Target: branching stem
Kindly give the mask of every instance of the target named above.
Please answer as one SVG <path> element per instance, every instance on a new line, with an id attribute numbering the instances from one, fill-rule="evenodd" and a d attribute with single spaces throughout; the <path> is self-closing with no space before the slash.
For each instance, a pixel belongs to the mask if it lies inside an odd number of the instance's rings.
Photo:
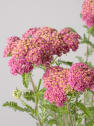
<path id="1" fill-rule="evenodd" d="M 33 77 L 30 77 L 30 81 L 31 81 L 34 93 L 35 94 L 36 92 L 36 90 L 34 82 L 32 78 Z M 35 109 L 38 110 L 38 105 L 37 100 L 35 95 L 35 97 Z M 38 121 L 40 126 L 43 126 L 41 122 L 39 114 L 38 115 Z"/>

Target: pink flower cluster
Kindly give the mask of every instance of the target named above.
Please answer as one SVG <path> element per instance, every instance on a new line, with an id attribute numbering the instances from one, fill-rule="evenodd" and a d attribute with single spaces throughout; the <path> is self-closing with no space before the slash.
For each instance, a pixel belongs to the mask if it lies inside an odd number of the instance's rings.
<path id="1" fill-rule="evenodd" d="M 7 45 L 4 51 L 4 55 L 3 55 L 4 57 L 11 56 L 13 57 L 9 60 L 8 66 L 9 65 L 11 69 L 11 71 L 10 69 L 11 74 L 15 75 L 20 74 L 22 75 L 23 73 L 27 73 L 31 71 L 33 68 L 33 64 L 32 66 L 31 62 L 27 62 L 25 58 L 25 57 L 27 53 L 27 49 L 26 44 L 30 44 L 28 42 L 30 41 L 26 40 L 25 41 L 20 39 L 19 37 L 13 36 L 14 37 L 10 37 L 7 41 Z"/>
<path id="2" fill-rule="evenodd" d="M 12 52 L 15 46 L 17 45 L 18 41 L 19 39 L 20 41 L 20 38 L 16 36 L 13 36 L 9 37 L 7 41 L 7 45 L 4 51 L 3 57 L 4 55 L 4 57 L 11 56 L 12 56 Z"/>
<path id="3" fill-rule="evenodd" d="M 32 64 L 27 62 L 26 61 L 26 60 L 22 58 L 23 59 L 19 58 L 13 57 L 9 60 L 9 65 L 11 68 L 11 74 L 15 75 L 19 74 L 26 73 L 30 72 L 33 68 Z"/>
<path id="4" fill-rule="evenodd" d="M 71 47 L 74 52 L 78 47 L 78 45 L 80 37 L 77 33 L 72 32 L 72 30 L 71 29 L 67 29 L 70 31 L 65 34 L 63 34 L 63 30 L 60 32 L 59 32 L 55 29 L 48 27 L 43 27 L 41 28 L 31 28 L 25 32 L 22 36 L 22 39 L 16 36 L 10 37 L 7 42 L 7 45 L 4 51 L 4 57 L 11 56 L 12 56 L 12 58 L 9 62 L 9 66 L 11 67 L 11 73 L 15 75 L 18 73 L 18 74 L 22 74 L 24 72 L 17 72 L 19 71 L 24 71 L 28 72 L 34 68 L 32 67 L 31 68 L 31 64 L 33 66 L 33 64 L 37 66 L 43 64 L 41 65 L 45 65 L 46 67 L 50 66 L 50 64 L 53 59 L 53 55 L 56 55 L 61 56 L 63 52 L 65 54 L 69 51 Z M 21 61 L 21 65 L 25 63 L 26 65 L 28 62 L 28 66 L 30 64 L 30 70 L 25 70 L 27 67 L 23 68 L 24 70 L 18 66 L 18 63 L 20 61 Z M 67 36 L 68 34 L 68 39 L 65 40 L 65 39 Z M 15 70 L 13 69 L 14 65 L 13 64 L 15 64 Z M 24 63 L 22 63 L 23 59 L 24 61 Z M 14 63 L 14 61 L 17 62 L 17 63 Z M 70 41 L 68 41 L 69 39 L 70 37 Z M 11 63 L 12 65 L 10 65 L 10 61 Z M 16 66 L 17 64 L 17 68 Z M 64 30 L 65 32 L 65 29 Z M 76 49 L 73 49 L 74 48 Z"/>
<path id="5" fill-rule="evenodd" d="M 36 32 L 36 31 L 40 29 L 41 28 L 38 28 L 34 27 L 36 28 L 31 28 L 26 31 L 22 36 L 22 39 L 32 38 L 32 37 Z"/>
<path id="6" fill-rule="evenodd" d="M 53 57 L 51 53 L 51 47 L 49 43 L 46 43 L 48 42 L 44 39 L 40 37 L 35 37 L 31 39 L 32 43 L 33 43 L 30 50 L 28 52 L 25 58 L 26 58 L 27 61 L 33 63 L 31 64 L 35 64 L 37 66 L 41 64 L 47 66 L 49 66 L 50 62 L 52 61 Z"/>
<path id="7" fill-rule="evenodd" d="M 72 51 L 76 51 L 78 48 L 79 43 L 80 35 L 75 32 L 73 32 L 71 28 L 66 28 L 60 31 L 61 38 L 68 46 L 69 50 L 72 49 Z"/>
<path id="8" fill-rule="evenodd" d="M 67 97 L 63 90 L 61 89 L 63 88 L 59 88 L 55 87 L 53 88 L 49 88 L 45 91 L 44 98 L 49 100 L 50 104 L 51 103 L 55 102 L 56 106 L 60 107 L 61 105 L 62 107 L 67 100 Z"/>
<path id="9" fill-rule="evenodd" d="M 49 44 L 51 49 L 50 50 L 52 55 L 56 55 L 60 56 L 62 53 L 66 53 L 70 51 L 69 50 L 66 44 L 61 40 L 60 41 L 60 37 L 58 31 L 55 29 L 47 27 L 44 27 L 40 29 L 36 32 L 35 36 L 38 37 L 40 37 L 46 40 L 48 44 Z"/>
<path id="10" fill-rule="evenodd" d="M 69 83 L 72 89 L 76 90 L 77 91 L 81 91 L 81 92 L 85 91 L 86 88 L 90 88 L 93 92 L 94 90 L 94 69 L 90 68 L 88 65 L 81 63 L 77 63 L 73 65 L 72 66 L 69 71 Z"/>
<path id="11" fill-rule="evenodd" d="M 44 88 L 45 86 L 46 90 L 44 96 L 45 99 L 49 99 L 47 100 L 51 103 L 55 102 L 54 103 L 58 106 L 63 106 L 64 104 L 67 100 L 67 96 L 68 92 L 71 92 L 72 90 L 77 91 L 83 92 L 84 91 L 87 89 L 89 89 L 93 91 L 94 91 L 94 69 L 91 68 L 87 65 L 83 63 L 75 63 L 77 64 L 73 64 L 70 69 L 60 68 L 62 67 L 57 66 L 49 67 L 45 72 L 43 76 Z"/>
<path id="12" fill-rule="evenodd" d="M 94 0 L 86 0 L 83 2 L 81 14 L 82 16 L 82 20 L 85 21 L 85 22 L 88 27 L 89 28 L 94 25 Z"/>
<path id="13" fill-rule="evenodd" d="M 58 66 L 53 66 L 55 67 L 49 67 L 46 71 L 43 76 L 43 79 L 45 88 L 47 88 L 47 89 L 44 95 L 44 98 L 49 100 L 50 103 L 55 102 L 57 106 L 61 106 L 64 105 L 65 101 L 66 103 L 67 98 L 66 94 L 67 96 L 67 94 L 71 89 L 68 83 L 68 75 L 69 69 L 65 69 Z"/>

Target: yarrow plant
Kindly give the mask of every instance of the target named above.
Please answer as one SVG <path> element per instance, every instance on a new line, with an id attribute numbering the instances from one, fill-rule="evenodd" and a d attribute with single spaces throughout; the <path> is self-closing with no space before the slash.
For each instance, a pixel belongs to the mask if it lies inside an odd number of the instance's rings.
<path id="1" fill-rule="evenodd" d="M 91 41 L 91 36 L 94 37 L 94 0 L 84 0 L 83 5 L 82 3 L 81 17 L 85 24 L 83 27 L 87 30 L 87 33 L 84 33 L 82 37 L 76 32 L 73 28 L 69 27 L 64 28 L 59 31 L 57 29 L 49 27 L 37 27 L 28 29 L 22 36 L 21 38 L 14 36 L 8 37 L 7 44 L 4 50 L 3 57 L 10 57 L 8 64 L 9 65 L 11 74 L 16 75 L 21 75 L 22 79 L 24 90 L 21 90 L 17 88 L 13 91 L 13 96 L 21 102 L 22 106 L 19 106 L 16 102 L 12 101 L 8 101 L 3 104 L 4 107 L 9 107 L 15 110 L 28 113 L 36 122 L 37 126 L 54 126 L 52 125 L 61 126 L 94 126 L 94 72 L 94 68 L 93 64 L 89 61 L 88 57 L 92 55 L 94 51 L 94 45 Z M 77 52 L 75 51 L 79 48 L 79 44 L 86 44 L 86 49 L 85 58 L 78 56 L 75 57 L 79 60 L 75 63 L 70 61 L 66 61 L 62 60 L 62 55 L 69 53 L 72 51 Z M 32 78 L 32 73 L 35 68 L 41 68 L 44 72 L 41 79 L 39 81 L 38 85 L 35 84 Z M 29 85 L 31 81 L 32 89 Z M 34 105 L 36 106 L 32 106 L 32 102 Z"/>

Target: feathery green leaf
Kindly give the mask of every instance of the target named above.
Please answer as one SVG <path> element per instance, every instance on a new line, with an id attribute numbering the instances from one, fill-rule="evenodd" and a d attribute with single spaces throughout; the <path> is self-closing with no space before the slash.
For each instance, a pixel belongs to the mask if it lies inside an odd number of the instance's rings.
<path id="1" fill-rule="evenodd" d="M 57 59 L 56 63 L 55 61 L 56 65 L 61 66 L 59 65 L 64 64 L 70 66 L 74 63 L 69 61 L 64 61 L 59 59 L 58 61 Z"/>
<path id="2" fill-rule="evenodd" d="M 39 91 L 42 80 L 43 79 L 40 79 L 38 84 L 37 93 Z"/>
<path id="3" fill-rule="evenodd" d="M 48 124 L 51 126 L 53 126 L 53 124 L 57 124 L 57 120 L 53 119 L 52 119 L 48 121 Z"/>
<path id="4" fill-rule="evenodd" d="M 23 97 L 28 101 L 32 101 L 31 100 L 34 102 L 35 102 L 34 93 L 31 89 L 30 91 L 27 91 L 23 93 Z"/>
<path id="5" fill-rule="evenodd" d="M 94 126 L 94 120 L 92 120 L 90 121 L 85 125 L 88 126 Z"/>
<path id="6" fill-rule="evenodd" d="M 16 102 L 10 101 L 9 103 L 8 101 L 4 103 L 3 106 L 5 107 L 9 107 L 15 110 L 15 111 L 18 110 L 24 112 L 25 110 L 25 109 L 19 106 L 18 105 Z"/>
<path id="7" fill-rule="evenodd" d="M 94 37 L 94 25 L 88 29 L 88 33 Z"/>
<path id="8" fill-rule="evenodd" d="M 77 102 L 76 105 L 79 109 L 80 107 L 80 111 L 81 109 L 84 113 L 85 114 L 89 117 L 90 117 L 90 116 L 87 109 L 83 103 Z"/>
<path id="9" fill-rule="evenodd" d="M 24 87 L 27 88 L 28 88 L 30 79 L 30 75 L 32 74 L 29 73 L 23 73 L 22 78 Z"/>

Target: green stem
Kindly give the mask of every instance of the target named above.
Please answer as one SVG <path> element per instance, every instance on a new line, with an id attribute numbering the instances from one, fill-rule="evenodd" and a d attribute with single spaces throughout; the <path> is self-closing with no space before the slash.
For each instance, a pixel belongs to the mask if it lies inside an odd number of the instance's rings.
<path id="1" fill-rule="evenodd" d="M 86 92 L 84 92 L 84 106 L 86 104 L 85 97 Z M 86 118 L 84 118 L 84 126 L 86 126 Z"/>
<path id="2" fill-rule="evenodd" d="M 36 90 L 34 82 L 31 76 L 30 79 L 30 80 L 32 84 L 32 87 L 35 94 Z"/>
<path id="3" fill-rule="evenodd" d="M 93 106 L 94 97 L 92 93 L 91 105 L 92 108 Z"/>
<path id="4" fill-rule="evenodd" d="M 88 49 L 89 49 L 87 44 L 86 53 L 86 64 L 88 61 Z M 85 97 L 85 93 L 87 92 L 84 92 L 84 105 L 86 104 Z M 84 126 L 86 126 L 86 118 L 84 118 Z M 88 34 L 88 41 L 90 38 L 90 34 Z"/>
<path id="5" fill-rule="evenodd" d="M 51 65 L 55 63 L 55 62 L 58 57 L 59 56 L 56 56 L 51 63 Z"/>
<path id="6" fill-rule="evenodd" d="M 54 119 L 56 120 L 56 112 L 54 115 Z M 56 126 L 58 126 L 57 123 Z"/>
<path id="7" fill-rule="evenodd" d="M 76 126 L 76 123 L 77 117 L 76 115 L 77 109 L 75 105 L 74 114 L 74 122 L 75 126 Z M 75 103 L 77 103 L 78 99 L 77 95 L 76 97 L 76 99 Z"/>
<path id="8" fill-rule="evenodd" d="M 39 125 L 42 126 L 43 126 L 40 119 L 39 115 L 38 116 Z"/>
<path id="9" fill-rule="evenodd" d="M 87 44 L 86 56 L 86 63 L 88 60 L 88 46 Z"/>
<path id="10" fill-rule="evenodd" d="M 70 106 L 68 104 L 67 102 L 67 104 L 68 116 L 68 117 L 70 121 L 71 126 L 75 126 L 73 124 L 73 122 L 71 118 L 70 110 Z"/>
<path id="11" fill-rule="evenodd" d="M 31 80 L 31 81 L 34 93 L 35 95 L 36 91 L 36 90 L 34 82 L 32 78 L 32 76 L 30 80 Z M 35 97 L 35 101 L 36 105 L 35 103 L 35 109 L 38 109 L 38 105 L 36 95 Z"/>
<path id="12" fill-rule="evenodd" d="M 86 54 L 86 62 L 88 62 L 88 48 L 89 50 L 88 45 L 87 43 Z M 88 40 L 90 40 L 90 34 L 88 34 Z"/>
<path id="13" fill-rule="evenodd" d="M 31 76 L 30 81 L 31 81 L 34 93 L 35 95 L 36 92 L 36 90 L 34 82 Z M 39 111 L 38 110 L 38 106 L 37 97 L 35 96 L 35 110 Z M 37 119 L 38 118 L 39 125 L 42 126 L 43 126 L 41 122 L 39 114 L 38 115 Z"/>
<path id="14" fill-rule="evenodd" d="M 68 121 L 66 121 L 65 115 L 64 113 L 63 118 L 65 126 L 68 126 L 68 122 L 67 124 Z"/>

